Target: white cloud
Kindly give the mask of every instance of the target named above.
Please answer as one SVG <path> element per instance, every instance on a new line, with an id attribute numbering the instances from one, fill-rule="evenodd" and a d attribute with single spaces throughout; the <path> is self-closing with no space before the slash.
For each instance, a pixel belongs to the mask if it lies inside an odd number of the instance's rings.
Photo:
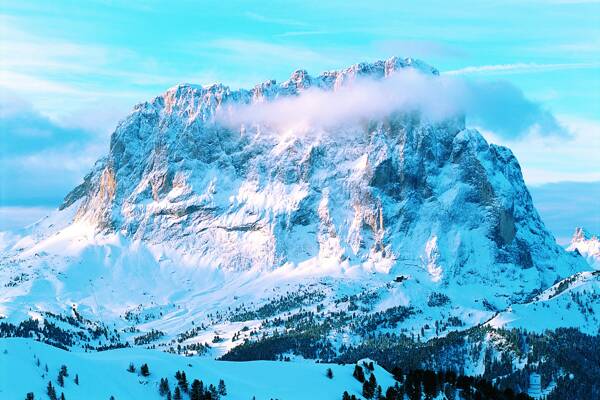
<path id="1" fill-rule="evenodd" d="M 552 71 L 574 69 L 580 69 L 595 68 L 600 66 L 600 63 L 559 63 L 549 64 L 527 63 L 514 63 L 512 64 L 480 65 L 481 66 L 470 66 L 458 69 L 443 72 L 444 74 L 449 75 L 483 74 L 486 73 L 528 73 L 542 71 Z"/>
<path id="2" fill-rule="evenodd" d="M 351 84 L 344 85 L 333 91 L 310 89 L 295 97 L 284 97 L 270 102 L 231 106 L 222 110 L 218 117 L 219 122 L 232 126 L 259 124 L 282 131 L 310 129 L 327 129 L 343 125 L 355 125 L 365 120 L 381 119 L 396 111 L 407 112 L 418 111 L 424 119 L 434 122 L 466 114 L 469 121 L 505 137 L 520 137 L 535 129 L 542 134 L 564 134 L 563 130 L 551 114 L 535 103 L 525 98 L 522 92 L 506 82 L 475 82 L 448 76 L 436 76 L 420 73 L 412 69 L 404 69 L 383 80 L 358 79 Z"/>
<path id="3" fill-rule="evenodd" d="M 264 23 L 277 25 L 294 26 L 306 26 L 306 24 L 302 22 L 298 21 L 298 19 L 293 19 L 274 17 L 269 16 L 261 14 L 254 12 L 247 12 L 243 14 L 248 18 L 252 20 Z"/>
<path id="4" fill-rule="evenodd" d="M 565 181 L 579 182 L 600 181 L 600 121 L 590 120 L 563 115 L 559 115 L 557 119 L 571 134 L 567 137 L 543 136 L 533 133 L 519 139 L 509 138 L 504 138 L 482 129 L 485 136 L 491 142 L 507 146 L 513 151 L 519 161 L 522 168 L 525 180 L 530 185 L 538 185 L 546 183 Z"/>

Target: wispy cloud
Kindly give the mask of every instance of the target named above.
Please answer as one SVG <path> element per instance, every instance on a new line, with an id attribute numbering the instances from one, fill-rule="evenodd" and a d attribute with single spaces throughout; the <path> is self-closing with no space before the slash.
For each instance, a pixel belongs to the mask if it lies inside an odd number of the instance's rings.
<path id="1" fill-rule="evenodd" d="M 293 26 L 297 26 L 299 27 L 308 25 L 302 22 L 297 19 L 287 18 L 274 17 L 254 12 L 245 12 L 244 16 L 252 20 L 264 23 L 279 25 Z"/>
<path id="2" fill-rule="evenodd" d="M 552 182 L 569 181 L 587 182 L 592 181 L 600 181 L 600 164 L 597 159 L 600 149 L 600 122 L 566 115 L 558 115 L 556 120 L 571 133 L 566 137 L 544 136 L 537 132 L 532 132 L 528 135 L 516 138 L 500 136 L 484 129 L 482 131 L 489 141 L 510 147 L 520 161 L 526 183 L 535 185 Z"/>
<path id="3" fill-rule="evenodd" d="M 99 156 L 107 150 L 107 133 L 100 134 L 77 127 L 60 124 L 34 110 L 27 102 L 8 92 L 1 91 L 0 99 L 0 205 L 23 205 L 36 206 L 57 205 L 63 197 L 74 185 L 78 183 Z"/>
<path id="4" fill-rule="evenodd" d="M 157 87 L 168 87 L 179 81 L 171 75 L 159 72 L 153 59 L 142 56 L 133 51 L 119 47 L 89 43 L 80 43 L 53 37 L 33 34 L 20 26 L 20 19 L 0 14 L 0 37 L 11 40 L 0 40 L 0 86 L 25 96 L 46 112 L 58 117 L 65 115 L 87 103 L 105 99 L 107 103 L 116 103 L 120 97 L 129 109 L 132 104 L 155 94 Z"/>
<path id="5" fill-rule="evenodd" d="M 306 30 L 304 31 L 290 31 L 275 35 L 275 36 L 282 37 L 307 36 L 310 36 L 323 35 L 335 33 L 333 32 L 325 30 Z"/>
<path id="6" fill-rule="evenodd" d="M 592 63 L 559 63 L 549 64 L 527 63 L 498 64 L 494 65 L 490 65 L 470 66 L 454 70 L 445 71 L 442 73 L 449 75 L 485 74 L 504 73 L 528 73 L 544 71 L 552 71 L 574 69 L 583 69 L 600 67 L 600 62 L 594 62 Z"/>
<path id="7" fill-rule="evenodd" d="M 359 79 L 331 91 L 316 89 L 310 89 L 294 97 L 283 97 L 270 102 L 236 105 L 223 109 L 217 120 L 232 127 L 257 124 L 267 128 L 274 128 L 275 132 L 288 131 L 304 132 L 308 131 L 343 132 L 340 128 L 356 126 L 360 122 L 385 118 L 395 112 L 419 112 L 422 118 L 431 122 L 438 122 L 465 114 L 469 122 L 488 129 L 505 138 L 515 138 L 522 137 L 534 131 L 543 136 L 548 135 L 564 136 L 566 132 L 553 115 L 537 103 L 526 98 L 520 90 L 506 82 L 486 82 L 470 81 L 454 77 L 424 74 L 412 69 L 404 69 L 383 80 Z"/>

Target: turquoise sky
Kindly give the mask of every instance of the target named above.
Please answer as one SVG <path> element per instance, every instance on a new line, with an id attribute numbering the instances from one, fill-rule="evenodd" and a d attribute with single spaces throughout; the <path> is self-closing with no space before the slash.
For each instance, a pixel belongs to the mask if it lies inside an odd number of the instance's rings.
<path id="1" fill-rule="evenodd" d="M 206 84 L 220 81 L 235 87 L 250 86 L 269 78 L 284 79 L 295 69 L 303 68 L 313 73 L 397 55 L 421 58 L 445 73 L 456 74 L 470 80 L 505 80 L 524 92 L 527 97 L 553 113 L 569 130 L 570 137 L 528 137 L 510 140 L 486 131 L 488 139 L 511 147 L 520 161 L 529 185 L 561 181 L 600 181 L 600 167 L 597 160 L 600 149 L 600 3 L 596 1 L 326 1 L 116 1 L 3 1 L 0 5 L 0 113 L 2 134 L 0 206 L 54 206 L 82 177 L 96 158 L 107 150 L 108 136 L 117 121 L 137 102 L 146 100 L 181 82 Z"/>

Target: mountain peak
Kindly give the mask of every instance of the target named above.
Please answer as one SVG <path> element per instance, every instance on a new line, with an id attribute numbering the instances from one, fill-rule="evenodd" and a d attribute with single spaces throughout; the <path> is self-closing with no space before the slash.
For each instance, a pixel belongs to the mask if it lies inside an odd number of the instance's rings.
<path id="1" fill-rule="evenodd" d="M 582 227 L 576 227 L 571 242 L 576 242 L 590 240 L 598 240 L 597 236 L 592 234 L 584 228 Z"/>

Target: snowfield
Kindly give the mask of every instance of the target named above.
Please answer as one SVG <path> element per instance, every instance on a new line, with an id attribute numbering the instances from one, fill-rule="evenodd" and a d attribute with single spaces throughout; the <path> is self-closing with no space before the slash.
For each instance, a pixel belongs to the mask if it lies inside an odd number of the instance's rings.
<path id="1" fill-rule="evenodd" d="M 165 399 L 159 395 L 158 386 L 161 378 L 168 378 L 173 392 L 176 381 L 174 375 L 179 370 L 185 372 L 188 380 L 199 379 L 206 385 L 218 385 L 220 378 L 225 381 L 228 394 L 221 399 L 229 400 L 272 399 L 320 399 L 327 400 L 340 398 L 344 391 L 357 395 L 361 395 L 362 385 L 352 375 L 355 365 L 320 364 L 313 361 L 280 362 L 270 361 L 230 362 L 179 356 L 156 351 L 135 348 L 114 350 L 96 353 L 69 352 L 28 339 L 0 339 L 0 397 L 4 400 L 23 400 L 27 392 L 33 392 L 36 399 L 45 399 L 48 381 L 52 381 L 59 395 L 63 392 L 66 399 L 107 400 L 112 396 L 117 400 L 152 399 Z M 386 388 L 395 382 L 389 373 L 376 365 L 374 373 L 379 383 Z M 55 382 L 61 365 L 66 365 L 69 376 L 65 378 L 65 387 L 61 387 Z M 147 378 L 139 375 L 139 366 L 148 363 L 150 374 Z M 138 371 L 132 373 L 127 371 L 130 363 L 134 363 Z M 325 374 L 330 367 L 334 377 L 330 380 Z M 76 373 L 79 379 L 78 385 L 73 382 Z M 47 364 L 49 372 L 44 372 Z"/>

